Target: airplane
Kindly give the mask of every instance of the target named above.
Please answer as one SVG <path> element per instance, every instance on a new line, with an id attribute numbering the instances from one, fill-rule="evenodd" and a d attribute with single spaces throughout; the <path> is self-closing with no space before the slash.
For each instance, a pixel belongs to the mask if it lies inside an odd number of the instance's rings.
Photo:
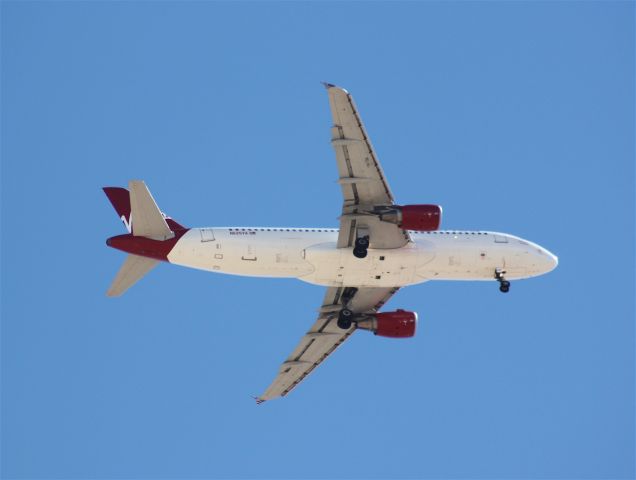
<path id="1" fill-rule="evenodd" d="M 397 205 L 352 97 L 345 89 L 325 82 L 332 116 L 331 143 L 335 151 L 343 202 L 339 228 L 223 227 L 188 228 L 161 212 L 143 180 L 131 180 L 127 188 L 107 187 L 103 189 L 129 233 L 108 238 L 107 245 L 128 254 L 108 291 L 107 296 L 120 296 L 159 263 L 164 262 L 212 272 L 236 275 L 277 278 L 294 278 L 327 288 L 316 321 L 283 363 L 271 385 L 256 399 L 258 403 L 287 395 L 339 346 L 359 328 L 384 337 L 405 338 L 415 336 L 417 313 L 400 309 L 389 312 L 378 311 L 400 288 L 433 280 L 497 281 L 501 292 L 509 292 L 510 281 L 542 275 L 554 269 L 559 262 L 556 256 L 537 244 L 510 234 L 487 231 L 441 230 L 442 208 L 437 205 Z"/>

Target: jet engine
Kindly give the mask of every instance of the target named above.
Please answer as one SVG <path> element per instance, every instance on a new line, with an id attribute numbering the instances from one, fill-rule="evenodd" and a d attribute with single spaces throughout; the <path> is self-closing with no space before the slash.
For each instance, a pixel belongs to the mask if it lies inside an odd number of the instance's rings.
<path id="1" fill-rule="evenodd" d="M 427 204 L 425 205 L 417 205 L 393 206 L 380 213 L 379 217 L 381 221 L 393 223 L 406 230 L 423 231 L 433 231 L 439 229 L 441 222 L 442 210 L 440 206 Z"/>
<path id="2" fill-rule="evenodd" d="M 357 327 L 363 329 L 371 331 L 375 334 L 380 336 L 394 338 L 404 338 L 413 337 L 415 333 L 417 321 L 417 313 L 399 309 L 394 312 L 386 312 L 369 315 L 357 321 Z"/>

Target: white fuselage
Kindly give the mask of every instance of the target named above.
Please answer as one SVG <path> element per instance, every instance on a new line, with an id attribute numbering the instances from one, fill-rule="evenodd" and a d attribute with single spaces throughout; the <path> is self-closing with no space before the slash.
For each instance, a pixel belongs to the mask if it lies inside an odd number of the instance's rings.
<path id="1" fill-rule="evenodd" d="M 191 229 L 178 241 L 168 256 L 171 263 L 198 269 L 236 275 L 269 277 L 296 278 L 314 284 L 329 286 L 384 287 L 399 287 L 434 280 L 494 280 L 496 268 L 505 271 L 508 279 L 525 278 L 545 274 L 557 266 L 557 258 L 545 249 L 529 241 L 507 234 L 479 231 L 456 231 L 410 232 L 413 241 L 398 249 L 369 249 L 367 258 L 357 259 L 350 248 L 336 248 L 338 230 L 321 228 L 280 228 L 214 227 Z"/>

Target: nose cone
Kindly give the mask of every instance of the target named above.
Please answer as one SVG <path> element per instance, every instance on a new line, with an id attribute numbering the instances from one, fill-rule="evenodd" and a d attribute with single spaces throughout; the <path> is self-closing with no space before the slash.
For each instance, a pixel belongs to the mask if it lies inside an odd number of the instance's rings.
<path id="1" fill-rule="evenodd" d="M 545 250 L 545 254 L 547 266 L 546 272 L 548 272 L 554 270 L 558 265 L 558 257 L 552 253 L 547 250 L 543 249 Z"/>
<path id="2" fill-rule="evenodd" d="M 519 261 L 519 266 L 526 271 L 528 276 L 536 276 L 545 274 L 555 269 L 558 264 L 558 257 L 546 249 L 535 243 L 523 239 L 519 239 L 519 245 L 516 250 Z M 509 276 L 511 269 L 506 265 Z M 511 247 L 515 246 L 513 243 Z M 512 260 L 510 263 L 513 264 Z"/>
<path id="3" fill-rule="evenodd" d="M 534 260 L 536 267 L 538 267 L 540 274 L 544 274 L 549 272 L 553 270 L 557 267 L 558 263 L 558 257 L 543 247 L 537 246 L 537 252 L 534 256 Z"/>

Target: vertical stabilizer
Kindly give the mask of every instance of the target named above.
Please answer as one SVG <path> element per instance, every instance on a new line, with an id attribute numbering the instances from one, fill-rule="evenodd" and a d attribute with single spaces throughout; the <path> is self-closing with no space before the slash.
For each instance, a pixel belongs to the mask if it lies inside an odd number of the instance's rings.
<path id="1" fill-rule="evenodd" d="M 130 194 L 127 189 L 120 187 L 103 187 L 103 190 L 127 229 L 128 233 L 133 233 L 133 228 L 131 212 Z M 186 230 L 187 228 L 163 213 L 161 213 L 171 231 Z"/>
<path id="2" fill-rule="evenodd" d="M 107 292 L 107 296 L 113 297 L 122 295 L 126 290 L 132 286 L 157 265 L 160 261 L 132 254 L 129 254 L 123 264 L 116 276 L 111 286 Z"/>
<path id="3" fill-rule="evenodd" d="M 132 233 L 132 227 L 131 210 L 129 192 L 125 188 L 117 187 L 104 187 L 103 190 L 122 221 L 128 232 L 128 233 Z"/>

